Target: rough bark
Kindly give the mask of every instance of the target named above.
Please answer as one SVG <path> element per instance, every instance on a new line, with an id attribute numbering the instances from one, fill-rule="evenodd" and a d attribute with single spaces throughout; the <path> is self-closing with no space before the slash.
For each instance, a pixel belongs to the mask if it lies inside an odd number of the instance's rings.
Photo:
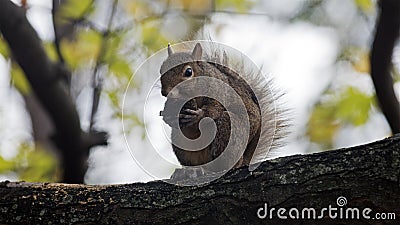
<path id="1" fill-rule="evenodd" d="M 141 183 L 114 185 L 78 185 L 14 182 L 0 182 L 0 224 L 263 224 L 267 223 L 276 224 L 399 224 L 400 214 L 400 135 L 370 144 L 351 148 L 306 155 L 296 155 L 263 162 L 255 171 L 249 172 L 247 168 L 235 169 L 217 180 L 203 186 L 176 186 L 160 181 Z M 257 212 L 266 202 L 269 208 L 290 208 L 295 207 L 301 211 L 304 208 L 314 207 L 317 211 L 329 206 L 346 209 L 346 207 L 363 209 L 367 207 L 373 209 L 369 215 L 373 217 L 378 212 L 395 213 L 396 220 L 336 220 L 327 218 L 318 220 L 278 220 L 276 213 L 272 222 L 268 219 L 258 219 Z M 341 195 L 347 199 L 347 205 L 339 207 L 336 201 Z"/>

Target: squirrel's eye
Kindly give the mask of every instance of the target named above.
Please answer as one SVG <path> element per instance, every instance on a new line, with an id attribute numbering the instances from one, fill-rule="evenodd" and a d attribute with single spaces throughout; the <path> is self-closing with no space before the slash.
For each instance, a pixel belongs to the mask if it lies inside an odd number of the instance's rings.
<path id="1" fill-rule="evenodd" d="M 190 67 L 186 69 L 184 73 L 184 76 L 187 77 L 191 77 L 193 73 L 192 68 L 190 68 Z"/>

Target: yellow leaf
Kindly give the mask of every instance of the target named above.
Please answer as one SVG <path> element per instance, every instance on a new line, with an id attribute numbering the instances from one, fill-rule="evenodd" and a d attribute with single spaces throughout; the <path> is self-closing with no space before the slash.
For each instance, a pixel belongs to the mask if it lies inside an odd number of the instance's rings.
<path id="1" fill-rule="evenodd" d="M 374 5 L 372 0 L 355 0 L 355 3 L 359 9 L 360 8 L 364 13 L 369 13 L 373 12 L 374 8 Z"/>
<path id="2" fill-rule="evenodd" d="M 204 14 L 210 12 L 212 8 L 212 1 L 210 0 L 181 0 L 182 4 L 184 10 L 190 12 L 197 14 Z"/>
<path id="3" fill-rule="evenodd" d="M 360 73 L 370 73 L 369 51 L 369 50 L 362 48 L 354 46 L 351 46 L 346 49 L 345 49 L 343 53 L 342 58 L 350 62 L 353 66 L 354 70 Z"/>
<path id="4" fill-rule="evenodd" d="M 154 14 L 154 11 L 149 2 L 145 1 L 123 1 L 124 7 L 130 14 L 130 15 L 136 19 L 140 19 L 148 17 L 150 15 Z"/>
<path id="5" fill-rule="evenodd" d="M 362 51 L 364 52 L 359 52 L 358 54 L 352 61 L 353 68 L 357 71 L 361 73 L 370 73 L 370 65 L 369 56 L 368 52 Z"/>

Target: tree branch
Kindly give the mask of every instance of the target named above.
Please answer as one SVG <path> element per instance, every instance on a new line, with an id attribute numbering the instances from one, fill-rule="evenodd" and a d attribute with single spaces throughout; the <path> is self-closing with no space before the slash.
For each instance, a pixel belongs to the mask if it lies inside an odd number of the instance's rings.
<path id="1" fill-rule="evenodd" d="M 400 217 L 400 135 L 363 146 L 308 155 L 298 155 L 276 159 L 264 162 L 253 172 L 248 172 L 247 168 L 240 168 L 229 172 L 221 178 L 206 185 L 188 187 L 176 186 L 160 181 L 119 185 L 79 185 L 1 182 L 0 187 L 0 223 L 35 224 L 44 221 L 56 224 L 234 224 L 397 224 Z M 278 220 L 276 210 L 273 219 L 259 219 L 256 212 L 267 203 L 268 209 L 275 208 L 296 208 L 300 210 L 313 207 L 320 214 L 321 209 L 329 206 L 339 208 L 336 201 L 341 195 L 347 199 L 345 208 L 369 208 L 373 211 L 367 215 L 372 217 L 377 213 L 393 213 L 398 220 L 375 220 L 371 219 L 353 220 L 339 220 L 329 219 L 326 211 L 322 220 L 304 220 L 296 219 Z"/>
<path id="2" fill-rule="evenodd" d="M 372 47 L 370 60 L 371 66 L 371 76 L 376 90 L 376 94 L 381 108 L 390 126 L 393 133 L 400 133 L 400 106 L 395 94 L 393 86 L 393 79 L 390 73 L 391 60 L 394 46 L 399 34 L 400 26 L 400 1 L 396 0 L 382 0 L 380 3 L 380 14 L 377 20 L 376 31 Z"/>
<path id="3" fill-rule="evenodd" d="M 60 78 L 64 75 L 70 72 L 66 68 L 50 61 L 45 52 L 42 46 L 41 41 L 35 31 L 29 23 L 25 16 L 25 11 L 7 0 L 0 0 L 1 5 L 0 10 L 0 30 L 3 36 L 8 43 L 14 57 L 23 70 L 33 89 L 43 106 L 48 112 L 54 124 L 56 131 L 54 139 L 58 147 L 61 151 L 62 158 L 62 162 L 64 170 L 63 181 L 70 183 L 83 183 L 83 178 L 86 171 L 86 161 L 89 149 L 84 146 L 92 145 L 85 143 L 86 138 L 82 138 L 83 134 L 80 126 L 80 122 L 77 111 Z"/>
<path id="4" fill-rule="evenodd" d="M 57 55 L 60 63 L 64 64 L 65 62 L 64 58 L 61 52 L 60 45 L 60 40 L 61 36 L 59 31 L 58 28 L 60 26 L 58 21 L 60 20 L 57 15 L 56 15 L 60 7 L 64 1 L 57 0 L 53 0 L 52 3 L 52 18 L 54 34 L 54 43 Z M 68 79 L 68 83 L 70 82 Z"/>
<path id="5" fill-rule="evenodd" d="M 98 57 L 93 71 L 92 80 L 93 93 L 92 98 L 92 106 L 90 120 L 89 128 L 89 132 L 95 132 L 93 128 L 94 122 L 94 118 L 97 112 L 99 104 L 101 91 L 102 91 L 102 78 L 99 73 L 99 69 L 100 65 L 104 63 L 104 58 L 106 53 L 107 47 L 107 43 L 109 36 L 111 32 L 111 28 L 115 13 L 118 4 L 118 0 L 114 0 L 112 6 L 110 17 L 108 22 L 107 29 L 104 34 L 104 37 L 102 38 L 101 45 Z"/>

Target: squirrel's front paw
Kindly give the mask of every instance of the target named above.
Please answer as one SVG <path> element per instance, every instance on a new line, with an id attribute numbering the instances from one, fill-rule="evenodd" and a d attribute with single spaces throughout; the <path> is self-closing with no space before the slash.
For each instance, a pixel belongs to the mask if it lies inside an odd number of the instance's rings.
<path id="1" fill-rule="evenodd" d="M 190 109 L 184 109 L 179 115 L 179 121 L 180 127 L 188 127 L 193 125 L 199 122 L 204 116 L 204 111 L 201 109 L 194 110 Z"/>
<path id="2" fill-rule="evenodd" d="M 175 170 L 170 179 L 178 181 L 181 180 L 194 179 L 205 175 L 206 173 L 203 168 L 199 167 L 182 167 L 184 168 L 179 168 Z"/>

